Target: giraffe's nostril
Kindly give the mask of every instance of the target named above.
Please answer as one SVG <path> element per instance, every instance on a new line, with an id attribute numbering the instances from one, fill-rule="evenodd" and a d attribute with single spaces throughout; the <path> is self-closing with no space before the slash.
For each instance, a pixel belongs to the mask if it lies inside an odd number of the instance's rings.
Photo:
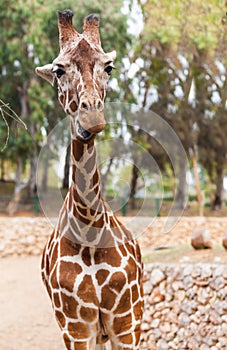
<path id="1" fill-rule="evenodd" d="M 81 109 L 84 110 L 88 111 L 89 109 L 89 107 L 87 103 L 83 102 L 81 104 Z"/>
<path id="2" fill-rule="evenodd" d="M 98 111 L 102 111 L 103 109 L 103 105 L 102 101 L 99 100 L 97 104 L 97 107 L 96 107 Z"/>

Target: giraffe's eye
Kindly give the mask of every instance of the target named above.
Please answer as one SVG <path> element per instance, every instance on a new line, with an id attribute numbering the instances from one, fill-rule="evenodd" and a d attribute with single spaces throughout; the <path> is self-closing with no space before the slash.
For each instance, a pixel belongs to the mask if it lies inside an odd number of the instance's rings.
<path id="1" fill-rule="evenodd" d="M 56 68 L 57 69 L 53 70 L 53 73 L 55 73 L 58 79 L 59 77 L 59 80 L 64 73 L 65 75 L 65 71 L 60 68 Z"/>
<path id="2" fill-rule="evenodd" d="M 108 65 L 110 66 L 108 66 L 103 70 L 110 76 L 112 71 L 114 68 L 115 67 Z"/>

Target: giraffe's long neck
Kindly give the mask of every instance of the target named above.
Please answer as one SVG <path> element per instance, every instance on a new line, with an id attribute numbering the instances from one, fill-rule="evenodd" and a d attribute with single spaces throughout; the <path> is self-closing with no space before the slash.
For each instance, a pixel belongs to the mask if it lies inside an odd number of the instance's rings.
<path id="1" fill-rule="evenodd" d="M 80 244 L 93 247 L 110 247 L 116 245 L 117 243 L 121 244 L 124 240 L 129 238 L 129 233 L 127 229 L 123 227 L 102 197 L 101 193 L 99 175 L 96 162 L 96 153 L 94 141 L 87 143 L 83 143 L 77 140 L 73 140 L 71 148 L 72 162 L 72 183 L 62 209 L 58 225 L 59 233 Z"/>
<path id="2" fill-rule="evenodd" d="M 100 216 L 104 214 L 106 208 L 103 200 L 101 196 L 100 180 L 99 176 L 99 172 L 97 168 L 96 153 L 95 145 L 93 140 L 88 143 L 83 143 L 77 140 L 73 140 L 71 148 L 72 160 L 72 184 L 70 190 L 70 198 L 73 202 L 70 203 L 70 204 L 74 211 L 74 215 L 79 219 L 86 224 L 88 224 L 92 221 L 97 220 Z"/>
<path id="3" fill-rule="evenodd" d="M 94 139 L 88 143 L 84 143 L 78 140 L 73 139 L 71 146 L 72 168 L 72 182 L 61 213 L 58 227 L 61 234 L 69 237 L 70 238 L 76 239 L 77 243 L 92 246 L 98 246 L 105 230 L 108 225 L 105 224 L 109 221 L 108 216 L 113 216 L 112 212 L 104 201 L 101 196 L 100 181 L 96 161 L 96 148 L 95 150 Z"/>

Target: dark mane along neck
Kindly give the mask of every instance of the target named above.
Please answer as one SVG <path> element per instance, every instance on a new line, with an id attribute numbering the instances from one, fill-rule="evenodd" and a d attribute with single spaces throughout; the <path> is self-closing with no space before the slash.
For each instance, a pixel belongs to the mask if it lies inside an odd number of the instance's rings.
<path id="1" fill-rule="evenodd" d="M 63 206 L 60 215 L 57 227 L 58 233 L 76 243 L 88 246 L 97 246 L 103 233 L 105 216 L 108 210 L 106 205 L 101 196 L 99 175 L 96 163 L 96 152 L 93 140 L 87 144 L 77 140 L 73 140 L 71 146 L 72 170 L 72 182 Z"/>
<path id="2" fill-rule="evenodd" d="M 84 213 L 85 218 L 93 218 L 95 212 L 100 212 L 103 205 L 103 201 L 101 196 L 100 179 L 99 172 L 97 168 L 96 151 L 94 143 L 94 140 L 92 140 L 88 143 L 83 143 L 77 140 L 73 140 L 71 145 L 72 165 L 72 182 L 70 190 L 74 200 L 75 209 L 77 208 L 80 213 Z"/>

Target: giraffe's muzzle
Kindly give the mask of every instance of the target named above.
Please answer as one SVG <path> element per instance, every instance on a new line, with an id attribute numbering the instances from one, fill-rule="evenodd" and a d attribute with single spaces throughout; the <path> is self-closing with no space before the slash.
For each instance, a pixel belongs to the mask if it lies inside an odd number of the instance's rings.
<path id="1" fill-rule="evenodd" d="M 93 90 L 92 92 L 89 93 L 85 93 L 82 97 L 79 104 L 79 108 L 78 121 L 80 125 L 79 132 L 81 132 L 82 136 L 84 136 L 88 137 L 88 133 L 95 135 L 99 133 L 105 128 L 106 124 L 105 118 L 104 115 L 104 104 L 103 102 L 98 95 L 94 94 Z"/>
<path id="2" fill-rule="evenodd" d="M 90 110 L 85 112 L 83 111 L 79 111 L 78 120 L 78 122 L 80 126 L 80 129 L 83 133 L 83 130 L 87 132 L 95 135 L 99 133 L 105 129 L 106 123 L 103 111 L 97 111 L 96 109 L 92 109 Z"/>

